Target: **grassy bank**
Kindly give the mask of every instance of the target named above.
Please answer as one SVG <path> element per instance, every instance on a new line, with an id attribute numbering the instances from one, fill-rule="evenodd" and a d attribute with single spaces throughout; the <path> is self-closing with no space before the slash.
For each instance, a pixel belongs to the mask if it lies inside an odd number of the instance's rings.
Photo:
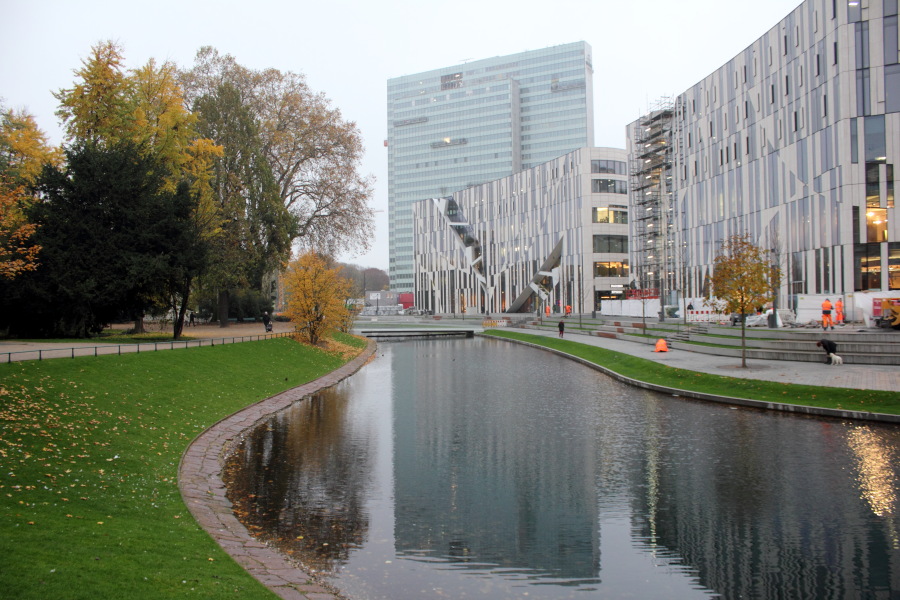
<path id="1" fill-rule="evenodd" d="M 321 376 L 347 362 L 345 356 L 307 347 L 285 338 L 265 341 L 148 353 L 0 364 L 0 553 L 0 587 L 3 597 L 22 599 L 71 598 L 109 599 L 134 598 L 258 598 L 275 597 L 242 569 L 194 522 L 180 497 L 176 479 L 180 456 L 192 439 L 216 421 L 252 403 Z M 343 336 L 342 341 L 361 350 L 366 341 Z"/>
<path id="2" fill-rule="evenodd" d="M 649 360 L 597 347 L 563 339 L 532 335 L 512 331 L 492 330 L 484 333 L 492 336 L 519 340 L 562 351 L 607 368 L 624 376 L 646 382 L 675 388 L 731 397 L 846 410 L 900 414 L 900 394 L 895 392 L 810 386 L 729 377 L 702 373 L 669 367 Z"/>

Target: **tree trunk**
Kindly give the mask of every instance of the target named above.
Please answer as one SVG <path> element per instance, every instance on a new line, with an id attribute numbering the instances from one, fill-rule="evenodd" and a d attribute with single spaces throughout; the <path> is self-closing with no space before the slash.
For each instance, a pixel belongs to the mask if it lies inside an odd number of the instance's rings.
<path id="1" fill-rule="evenodd" d="M 742 360 L 742 368 L 747 368 L 746 359 L 746 347 L 745 328 L 746 324 L 745 317 L 742 313 L 741 318 L 741 338 Z"/>
<path id="2" fill-rule="evenodd" d="M 184 324 L 184 319 L 189 301 L 190 290 L 192 278 L 190 277 L 185 277 L 183 283 L 183 287 L 181 291 L 181 303 L 174 323 L 173 324 L 173 339 L 177 340 L 182 336 Z"/>
<path id="3" fill-rule="evenodd" d="M 143 320 L 143 313 L 134 316 L 134 334 L 141 334 L 145 333 L 144 325 Z"/>
<path id="4" fill-rule="evenodd" d="M 224 328 L 229 326 L 229 294 L 228 290 L 220 290 L 218 296 L 218 315 L 220 327 Z"/>

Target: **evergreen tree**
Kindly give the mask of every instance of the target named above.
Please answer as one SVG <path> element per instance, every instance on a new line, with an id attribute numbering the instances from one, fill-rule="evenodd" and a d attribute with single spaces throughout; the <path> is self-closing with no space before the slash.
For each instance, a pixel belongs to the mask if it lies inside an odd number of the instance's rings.
<path id="1" fill-rule="evenodd" d="M 41 268 L 18 277 L 16 285 L 4 291 L 4 317 L 12 332 L 83 337 L 100 331 L 105 324 L 123 316 L 137 318 L 202 269 L 206 258 L 192 217 L 196 202 L 184 183 L 173 192 L 166 191 L 165 171 L 158 161 L 128 141 L 104 146 L 85 140 L 67 149 L 65 168 L 47 166 L 37 183 L 42 199 L 30 208 L 30 218 L 38 227 L 32 242 L 41 246 Z"/>

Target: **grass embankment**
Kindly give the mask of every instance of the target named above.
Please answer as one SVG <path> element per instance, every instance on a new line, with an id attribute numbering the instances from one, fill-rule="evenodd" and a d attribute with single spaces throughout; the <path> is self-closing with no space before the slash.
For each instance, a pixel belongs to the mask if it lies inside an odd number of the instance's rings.
<path id="1" fill-rule="evenodd" d="M 285 337 L 266 341 L 147 353 L 0 364 L 0 556 L 0 587 L 3 597 L 22 599 L 223 598 L 258 598 L 275 597 L 233 561 L 193 520 L 180 496 L 176 478 L 180 456 L 192 439 L 218 420 L 254 402 L 316 378 L 344 364 L 348 356 L 307 347 Z M 342 335 L 339 340 L 358 352 L 367 342 Z"/>
<path id="2" fill-rule="evenodd" d="M 900 414 L 900 394 L 895 392 L 812 386 L 727 377 L 674 368 L 648 360 L 594 346 L 557 338 L 550 338 L 509 331 L 491 330 L 484 333 L 491 336 L 520 340 L 568 353 L 609 369 L 624 376 L 638 380 L 668 387 L 710 394 L 756 400 L 845 410 Z"/>

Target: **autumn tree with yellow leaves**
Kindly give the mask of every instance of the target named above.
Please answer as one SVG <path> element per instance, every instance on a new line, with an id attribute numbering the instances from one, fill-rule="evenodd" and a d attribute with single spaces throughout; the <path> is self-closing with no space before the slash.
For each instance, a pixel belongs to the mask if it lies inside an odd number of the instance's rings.
<path id="1" fill-rule="evenodd" d="M 742 367 L 746 367 L 746 344 L 745 315 L 750 314 L 758 307 L 763 306 L 773 299 L 773 290 L 778 288 L 781 276 L 779 266 L 770 264 L 768 252 L 752 243 L 748 234 L 732 236 L 723 242 L 720 251 L 715 258 L 711 280 L 712 294 L 725 304 L 725 311 L 741 314 L 741 331 Z"/>
<path id="2" fill-rule="evenodd" d="M 45 135 L 38 127 L 33 116 L 23 110 L 17 111 L 0 107 L 0 278 L 10 280 L 25 272 L 34 270 L 38 265 L 40 246 L 29 243 L 37 227 L 27 219 L 26 209 L 34 200 L 34 195 L 29 191 L 45 164 L 59 164 L 61 157 L 60 151 L 49 144 Z"/>
<path id="3" fill-rule="evenodd" d="M 347 302 L 349 295 L 350 281 L 340 276 L 340 268 L 331 268 L 326 260 L 313 251 L 309 251 L 289 264 L 284 279 L 287 299 L 287 315 L 301 339 L 312 345 L 318 344 L 324 334 L 331 330 L 338 330 L 347 321 L 349 313 Z"/>
<path id="4" fill-rule="evenodd" d="M 36 226 L 26 220 L 22 214 L 23 199 L 28 197 L 22 188 L 10 188 L 0 185 L 0 278 L 10 280 L 23 273 L 37 268 L 40 246 L 27 243 L 36 230 Z"/>

